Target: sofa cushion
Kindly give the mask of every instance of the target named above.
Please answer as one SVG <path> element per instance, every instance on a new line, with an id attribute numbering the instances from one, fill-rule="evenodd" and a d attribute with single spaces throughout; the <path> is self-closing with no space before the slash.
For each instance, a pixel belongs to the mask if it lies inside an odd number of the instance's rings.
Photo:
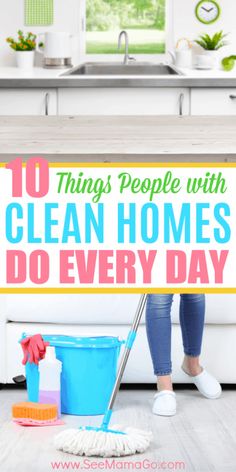
<path id="1" fill-rule="evenodd" d="M 112 325 L 104 327 L 96 325 L 90 326 L 62 325 L 22 323 L 8 323 L 5 332 L 6 341 L 5 352 L 5 359 L 0 357 L 0 367 L 2 363 L 6 373 L 6 381 L 12 384 L 12 378 L 17 375 L 24 374 L 24 367 L 21 362 L 22 358 L 22 351 L 19 344 L 19 340 L 22 336 L 22 332 L 33 334 L 40 332 L 43 334 L 59 334 L 81 336 L 93 335 L 96 336 L 102 335 L 119 336 L 123 339 L 126 339 L 128 332 L 128 326 L 123 325 L 117 326 Z M 221 326 L 212 324 L 205 327 L 201 360 L 205 368 L 211 372 L 219 381 L 234 384 L 236 383 L 236 364 L 234 360 L 236 357 L 236 326 Z M 124 373 L 123 382 L 142 383 L 154 383 L 156 380 L 153 371 L 152 364 L 147 341 L 145 326 L 141 326 L 138 332 L 137 338 L 132 349 L 128 363 Z M 191 381 L 183 373 L 180 367 L 183 359 L 183 350 L 180 330 L 178 325 L 174 325 L 172 335 L 173 382 L 187 382 Z M 194 399 L 195 393 L 191 392 L 192 396 L 191 400 L 192 408 L 194 409 Z M 212 407 L 217 413 L 219 406 L 212 402 Z M 192 414 L 189 402 L 188 415 Z M 230 408 L 227 408 L 227 414 L 231 414 Z M 150 391 L 150 399 L 154 393 Z M 234 410 L 232 413 L 232 422 L 234 417 Z M 192 415 L 196 414 L 194 410 Z M 18 394 L 16 391 L 16 399 Z M 186 415 L 184 419 L 186 422 Z"/>
<path id="2" fill-rule="evenodd" d="M 6 319 L 11 321 L 26 322 L 58 323 L 63 324 L 81 324 L 85 325 L 94 324 L 99 324 L 103 325 L 112 324 L 130 324 L 134 315 L 139 299 L 139 295 L 133 294 L 69 294 L 61 294 L 39 295 L 24 294 L 20 295 L 7 295 L 6 302 Z M 206 296 L 206 322 L 214 324 L 236 324 L 236 295 L 211 294 Z M 172 319 L 173 323 L 178 323 L 179 295 L 175 295 L 172 310 Z M 145 314 L 142 319 L 142 323 L 145 323 Z"/>
<path id="3" fill-rule="evenodd" d="M 34 295 L 29 294 L 27 295 L 12 295 L 7 298 L 7 319 L 12 321 L 54 323 L 81 324 L 129 324 L 134 314 L 139 299 L 139 295 L 130 295 L 100 294 L 96 295 L 88 294 L 68 294 Z"/>

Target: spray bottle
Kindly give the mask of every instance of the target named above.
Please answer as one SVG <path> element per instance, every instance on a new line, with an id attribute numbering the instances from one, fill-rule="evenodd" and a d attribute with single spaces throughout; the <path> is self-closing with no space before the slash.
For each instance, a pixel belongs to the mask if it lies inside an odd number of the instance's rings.
<path id="1" fill-rule="evenodd" d="M 58 410 L 58 417 L 62 416 L 61 415 L 61 379 L 60 379 L 62 368 L 62 363 L 56 358 L 55 347 L 47 346 L 45 358 L 39 362 L 39 403 L 52 404 L 57 404 Z"/>

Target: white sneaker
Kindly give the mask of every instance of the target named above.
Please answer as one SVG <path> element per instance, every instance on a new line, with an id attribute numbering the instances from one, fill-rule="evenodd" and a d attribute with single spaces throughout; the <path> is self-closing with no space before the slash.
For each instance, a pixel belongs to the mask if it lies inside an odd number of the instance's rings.
<path id="1" fill-rule="evenodd" d="M 169 390 L 163 390 L 154 395 L 154 402 L 152 410 L 153 414 L 161 416 L 172 416 L 176 414 L 176 396 L 174 392 Z"/>
<path id="2" fill-rule="evenodd" d="M 210 374 L 204 369 L 203 369 L 201 373 L 195 376 L 192 376 L 186 373 L 182 368 L 183 372 L 189 377 L 196 386 L 200 393 L 205 397 L 209 399 L 216 399 L 220 397 L 222 392 L 221 386 L 219 382 Z"/>

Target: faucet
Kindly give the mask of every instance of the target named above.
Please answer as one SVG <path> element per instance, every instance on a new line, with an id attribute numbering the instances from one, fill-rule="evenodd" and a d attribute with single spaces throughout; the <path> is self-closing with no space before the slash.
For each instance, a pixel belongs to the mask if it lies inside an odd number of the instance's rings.
<path id="1" fill-rule="evenodd" d="M 122 38 L 124 35 L 125 43 L 125 53 L 124 57 L 123 64 L 126 65 L 130 62 L 128 61 L 135 61 L 135 59 L 134 57 L 130 57 L 129 54 L 128 50 L 129 48 L 129 40 L 127 31 L 123 30 L 122 30 L 119 35 L 118 40 L 118 51 L 121 47 Z"/>

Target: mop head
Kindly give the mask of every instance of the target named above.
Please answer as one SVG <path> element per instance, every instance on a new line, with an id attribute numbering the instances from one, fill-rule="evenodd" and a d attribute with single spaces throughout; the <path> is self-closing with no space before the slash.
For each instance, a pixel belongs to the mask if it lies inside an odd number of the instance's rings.
<path id="1" fill-rule="evenodd" d="M 89 428 L 69 429 L 62 432 L 55 437 L 55 448 L 64 452 L 80 456 L 84 456 L 117 457 L 131 455 L 138 453 L 143 453 L 149 446 L 152 439 L 152 433 L 129 427 L 122 430 L 122 425 L 117 425 L 106 431 L 98 428 Z"/>

